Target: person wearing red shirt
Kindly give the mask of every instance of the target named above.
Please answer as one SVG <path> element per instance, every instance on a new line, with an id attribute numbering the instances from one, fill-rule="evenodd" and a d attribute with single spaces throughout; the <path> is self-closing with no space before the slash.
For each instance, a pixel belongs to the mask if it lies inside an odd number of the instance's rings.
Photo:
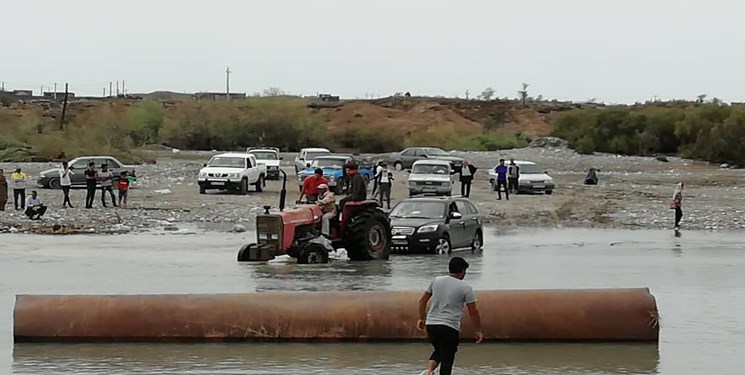
<path id="1" fill-rule="evenodd" d="M 328 185 L 329 183 L 325 177 L 323 177 L 323 170 L 320 168 L 316 168 L 314 175 L 308 177 L 304 180 L 301 195 L 299 201 L 305 196 L 308 203 L 313 203 L 317 201 L 320 193 L 318 186 L 322 184 Z"/>

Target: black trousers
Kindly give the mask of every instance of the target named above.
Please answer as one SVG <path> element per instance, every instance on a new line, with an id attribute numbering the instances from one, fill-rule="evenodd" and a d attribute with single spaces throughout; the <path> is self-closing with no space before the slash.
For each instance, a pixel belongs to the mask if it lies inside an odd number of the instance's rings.
<path id="1" fill-rule="evenodd" d="M 46 206 L 36 206 L 34 207 L 28 207 L 25 212 L 26 215 L 31 219 L 37 219 L 41 218 L 44 214 L 46 212 L 47 208 Z"/>
<path id="2" fill-rule="evenodd" d="M 87 190 L 86 199 L 86 203 L 85 207 L 88 208 L 92 208 L 93 202 L 95 198 L 96 189 L 96 185 L 94 184 L 89 184 L 85 186 Z"/>
<path id="3" fill-rule="evenodd" d="M 498 196 L 499 199 L 501 199 L 501 195 L 502 189 L 503 187 L 507 199 L 509 200 L 509 192 L 508 188 L 507 181 L 497 181 L 496 185 L 496 189 Z"/>
<path id="4" fill-rule="evenodd" d="M 391 183 L 381 183 L 378 185 L 379 193 L 380 191 L 380 196 L 379 200 L 382 207 L 384 201 L 386 202 L 388 210 L 389 208 L 390 210 L 391 194 Z"/>
<path id="5" fill-rule="evenodd" d="M 681 207 L 676 207 L 675 210 L 675 227 L 678 227 L 682 218 L 683 214 L 682 209 Z"/>
<path id="6" fill-rule="evenodd" d="M 70 186 L 61 186 L 61 188 L 63 192 L 64 197 L 63 200 L 63 207 L 67 206 L 72 207 L 71 202 L 69 196 Z"/>
<path id="7" fill-rule="evenodd" d="M 108 192 L 111 198 L 112 204 L 113 206 L 117 206 L 116 201 L 115 195 L 113 191 L 112 186 L 104 186 L 102 187 L 101 188 L 101 198 L 102 204 L 105 208 L 106 206 L 106 193 Z"/>
<path id="8" fill-rule="evenodd" d="M 429 340 L 434 350 L 429 359 L 440 364 L 439 375 L 451 375 L 456 353 L 458 348 L 460 332 L 450 327 L 442 325 L 426 325 Z"/>
<path id="9" fill-rule="evenodd" d="M 461 195 L 464 197 L 468 198 L 470 195 L 472 180 L 472 178 L 465 178 L 461 179 Z"/>
<path id="10" fill-rule="evenodd" d="M 519 178 L 517 177 L 509 177 L 508 180 L 508 188 L 509 192 L 517 194 L 518 192 L 518 182 Z"/>
<path id="11" fill-rule="evenodd" d="M 14 199 L 14 205 L 16 210 L 20 209 L 25 209 L 25 189 L 13 189 Z"/>

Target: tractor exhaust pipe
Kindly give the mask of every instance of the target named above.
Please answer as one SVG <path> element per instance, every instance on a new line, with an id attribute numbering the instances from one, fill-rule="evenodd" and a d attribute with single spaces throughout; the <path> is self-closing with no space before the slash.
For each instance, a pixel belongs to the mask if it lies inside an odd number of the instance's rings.
<path id="1" fill-rule="evenodd" d="M 281 174 L 282 173 L 283 177 L 282 190 L 281 188 L 280 195 L 279 210 L 284 211 L 287 192 L 286 190 L 287 176 L 286 172 L 284 170 L 280 169 Z"/>

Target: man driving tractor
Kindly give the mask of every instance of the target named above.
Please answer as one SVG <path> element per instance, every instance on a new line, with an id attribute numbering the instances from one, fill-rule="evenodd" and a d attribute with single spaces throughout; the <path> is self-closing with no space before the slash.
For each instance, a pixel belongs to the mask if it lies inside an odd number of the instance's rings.
<path id="1" fill-rule="evenodd" d="M 367 184 L 364 178 L 359 174 L 359 170 L 357 165 L 354 164 L 349 166 L 348 176 L 351 176 L 350 181 L 351 186 L 349 190 L 348 195 L 340 200 L 340 207 L 342 212 L 346 203 L 352 201 L 363 201 L 367 199 Z"/>

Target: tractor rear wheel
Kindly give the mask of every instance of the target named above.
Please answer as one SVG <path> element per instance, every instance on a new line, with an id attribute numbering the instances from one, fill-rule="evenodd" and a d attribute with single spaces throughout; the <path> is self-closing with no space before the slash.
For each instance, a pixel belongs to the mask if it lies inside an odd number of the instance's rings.
<path id="1" fill-rule="evenodd" d="M 310 264 L 329 263 L 329 256 L 328 251 L 323 245 L 316 243 L 308 243 L 300 249 L 297 259 L 297 264 Z"/>
<path id="2" fill-rule="evenodd" d="M 351 219 L 346 229 L 345 238 L 345 249 L 350 260 L 356 261 L 379 260 L 388 260 L 391 246 L 391 234 L 390 221 L 385 213 L 375 208 L 370 208 L 358 213 L 358 215 Z"/>

